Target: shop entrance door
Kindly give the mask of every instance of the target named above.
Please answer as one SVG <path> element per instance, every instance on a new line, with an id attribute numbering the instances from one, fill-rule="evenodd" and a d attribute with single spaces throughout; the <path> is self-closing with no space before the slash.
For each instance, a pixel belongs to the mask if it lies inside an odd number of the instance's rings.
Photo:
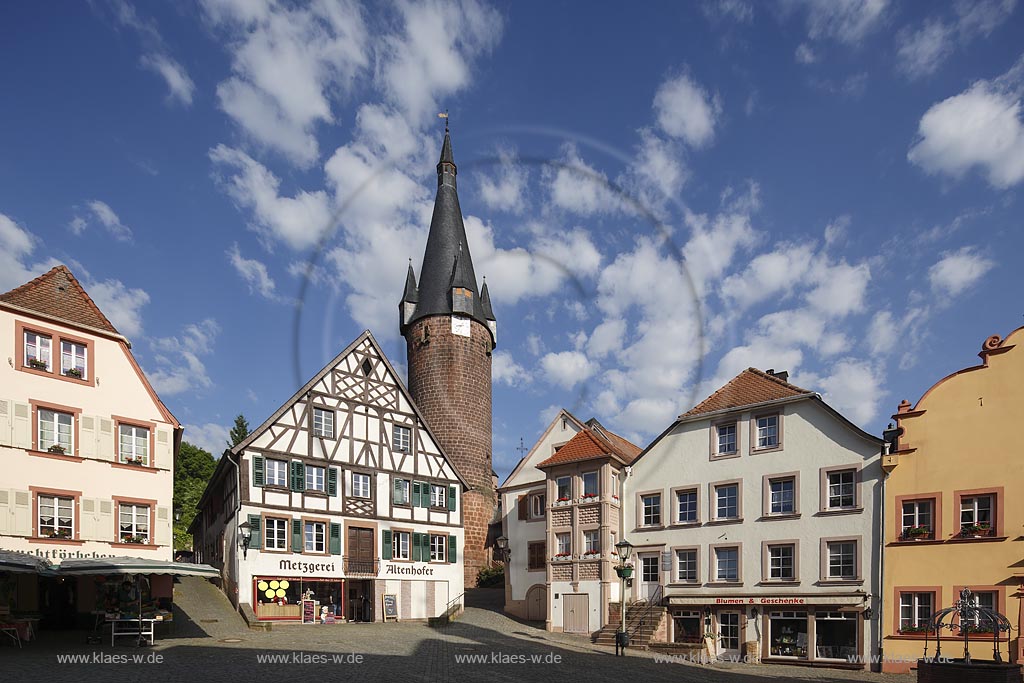
<path id="1" fill-rule="evenodd" d="M 348 620 L 355 622 L 369 622 L 374 620 L 374 605 L 373 582 L 369 580 L 348 580 L 346 584 L 348 588 L 348 598 L 346 607 Z"/>
<path id="2" fill-rule="evenodd" d="M 719 628 L 719 646 L 718 653 L 720 658 L 738 659 L 740 655 L 740 612 L 721 612 L 718 614 Z"/>
<path id="3" fill-rule="evenodd" d="M 644 601 L 648 601 L 652 599 L 659 588 L 660 582 L 660 553 L 641 553 L 639 556 L 640 583 L 637 592 L 637 600 Z"/>

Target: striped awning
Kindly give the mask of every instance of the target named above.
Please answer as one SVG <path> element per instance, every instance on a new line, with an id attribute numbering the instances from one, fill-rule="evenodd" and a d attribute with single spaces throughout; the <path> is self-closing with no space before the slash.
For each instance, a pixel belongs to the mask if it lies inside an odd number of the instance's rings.
<path id="1" fill-rule="evenodd" d="M 0 572 L 27 573 L 51 573 L 51 564 L 48 560 L 39 557 L 33 554 L 15 551 L 4 550 L 0 550 Z"/>
<path id="2" fill-rule="evenodd" d="M 67 575 L 148 574 L 204 577 L 209 578 L 216 578 L 220 576 L 220 571 L 209 565 L 156 560 L 134 557 L 110 557 L 108 558 L 70 558 L 62 561 L 58 568 L 58 575 Z"/>

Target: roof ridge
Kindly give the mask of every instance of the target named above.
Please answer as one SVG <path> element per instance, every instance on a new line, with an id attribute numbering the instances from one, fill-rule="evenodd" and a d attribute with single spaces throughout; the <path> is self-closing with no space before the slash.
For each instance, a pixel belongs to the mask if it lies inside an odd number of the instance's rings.
<path id="1" fill-rule="evenodd" d="M 42 309 L 35 302 L 17 301 L 21 295 L 29 295 L 35 290 L 43 286 L 50 281 L 59 273 L 65 276 L 69 284 L 73 285 L 85 304 L 97 318 L 101 324 L 92 326 L 116 334 L 120 334 L 116 328 L 100 309 L 81 283 L 66 265 L 59 264 L 26 283 L 0 295 L 0 301 L 17 305 L 46 317 L 78 324 L 89 324 L 83 321 Z"/>
<path id="2" fill-rule="evenodd" d="M 753 367 L 747 367 L 731 379 L 689 410 L 683 413 L 680 417 L 690 417 L 720 410 L 732 409 L 800 395 L 814 396 L 815 392 L 800 387 Z M 746 393 L 742 385 L 745 378 L 752 378 L 759 382 L 769 381 L 780 389 L 784 389 L 788 393 L 784 395 L 772 395 L 773 392 L 761 391 L 763 395 L 757 396 L 757 391 L 750 386 L 746 387 Z M 736 402 L 719 406 L 715 406 L 724 397 L 731 394 L 745 395 Z M 777 388 L 774 393 L 779 393 Z"/>

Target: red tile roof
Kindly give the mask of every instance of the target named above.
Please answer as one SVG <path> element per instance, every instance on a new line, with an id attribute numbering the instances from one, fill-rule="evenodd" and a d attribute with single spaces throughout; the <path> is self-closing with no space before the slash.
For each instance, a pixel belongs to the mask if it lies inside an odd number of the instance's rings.
<path id="1" fill-rule="evenodd" d="M 29 282 L 1 295 L 0 301 L 30 310 L 48 318 L 74 323 L 118 334 L 111 322 L 107 319 L 68 268 L 61 264 Z"/>
<path id="2" fill-rule="evenodd" d="M 622 437 L 613 433 L 602 427 L 598 427 L 588 422 L 587 428 L 579 432 L 550 457 L 537 465 L 538 468 L 605 457 L 613 457 L 627 464 L 632 462 L 641 451 L 641 449 Z"/>
<path id="3" fill-rule="evenodd" d="M 814 392 L 793 385 L 779 378 L 754 368 L 747 368 L 703 401 L 682 415 L 681 418 L 687 418 L 709 413 L 763 403 L 802 395 L 813 396 Z"/>

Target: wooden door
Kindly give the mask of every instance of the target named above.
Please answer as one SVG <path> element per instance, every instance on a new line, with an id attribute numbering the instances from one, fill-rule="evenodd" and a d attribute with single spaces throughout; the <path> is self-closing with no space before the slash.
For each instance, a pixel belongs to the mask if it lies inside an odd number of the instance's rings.
<path id="1" fill-rule="evenodd" d="M 563 594 L 563 631 L 567 633 L 589 633 L 589 596 L 586 594 Z"/>
<path id="2" fill-rule="evenodd" d="M 546 620 L 547 612 L 547 591 L 545 587 L 541 586 L 534 586 L 527 592 L 527 619 L 533 621 L 542 621 Z"/>
<path id="3" fill-rule="evenodd" d="M 375 556 L 374 543 L 374 530 L 369 528 L 349 527 L 347 534 L 347 546 L 348 564 L 350 573 L 372 574 Z"/>

